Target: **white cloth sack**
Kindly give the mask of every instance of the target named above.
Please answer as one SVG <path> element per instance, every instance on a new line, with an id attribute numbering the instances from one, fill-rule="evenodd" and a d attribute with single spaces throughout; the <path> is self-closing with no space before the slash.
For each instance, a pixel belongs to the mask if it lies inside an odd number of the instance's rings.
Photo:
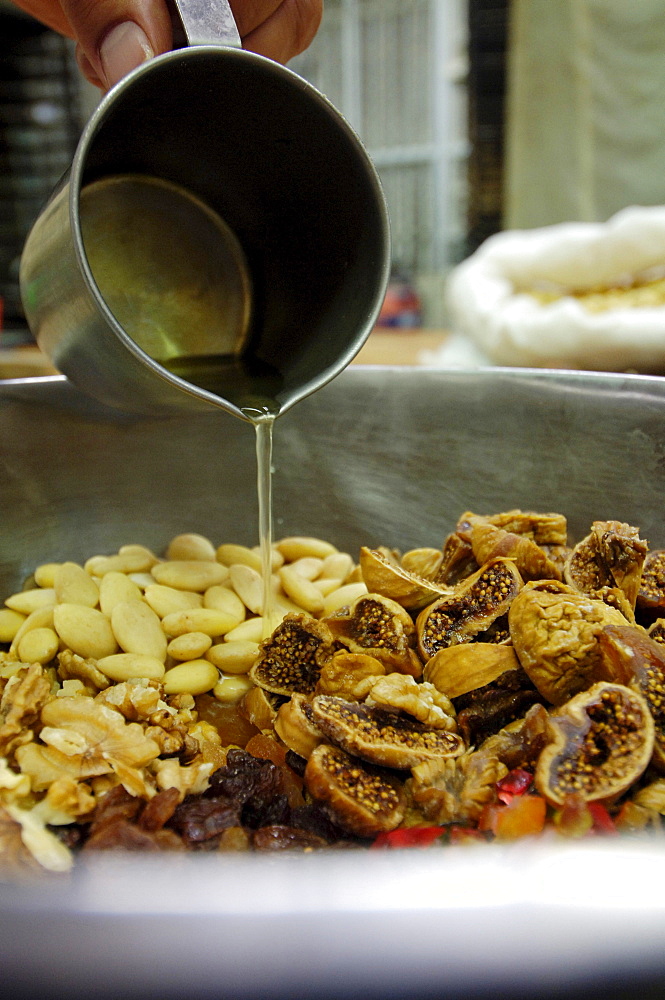
<path id="1" fill-rule="evenodd" d="M 665 206 L 625 208 L 605 223 L 566 223 L 524 231 L 507 231 L 491 237 L 473 254 L 450 272 L 446 287 L 446 304 L 453 335 L 465 337 L 492 363 L 499 365 L 665 373 L 665 307 L 620 307 L 592 313 L 573 297 L 565 297 L 566 290 L 581 290 L 647 279 L 654 274 L 665 275 Z M 558 289 L 564 296 L 544 305 L 524 289 Z"/>

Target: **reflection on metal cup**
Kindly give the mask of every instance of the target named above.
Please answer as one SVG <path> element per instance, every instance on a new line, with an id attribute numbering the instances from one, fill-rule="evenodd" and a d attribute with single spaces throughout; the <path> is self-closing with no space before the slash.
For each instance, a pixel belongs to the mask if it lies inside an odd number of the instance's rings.
<path id="1" fill-rule="evenodd" d="M 220 406 L 238 415 L 259 396 L 270 396 L 280 413 L 328 381 L 348 364 L 370 333 L 380 309 L 389 276 L 389 230 L 386 207 L 377 174 L 356 135 L 327 99 L 293 72 L 265 58 L 229 45 L 202 45 L 173 51 L 148 62 L 120 82 L 102 101 L 84 129 L 70 170 L 34 225 L 25 246 L 21 266 L 21 288 L 26 317 L 41 348 L 72 382 L 106 404 L 137 413 Z"/>

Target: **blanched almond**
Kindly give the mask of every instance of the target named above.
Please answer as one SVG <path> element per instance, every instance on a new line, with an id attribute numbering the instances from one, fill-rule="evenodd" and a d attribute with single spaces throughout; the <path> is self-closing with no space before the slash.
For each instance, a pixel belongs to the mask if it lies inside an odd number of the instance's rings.
<path id="1" fill-rule="evenodd" d="M 111 615 L 111 625 L 118 644 L 125 653 L 139 653 L 154 657 L 164 662 L 166 655 L 167 640 L 159 618 L 144 600 L 120 602 L 114 606 Z"/>
<path id="2" fill-rule="evenodd" d="M 99 607 L 105 614 L 110 615 L 115 605 L 123 601 L 142 600 L 142 591 L 126 574 L 113 571 L 102 576 L 99 588 Z"/>
<path id="3" fill-rule="evenodd" d="M 203 598 L 201 594 L 191 591 L 181 590 L 154 582 L 144 590 L 144 599 L 160 618 L 179 611 L 183 611 L 203 606 Z"/>
<path id="4" fill-rule="evenodd" d="M 53 610 L 53 622 L 55 630 L 66 646 L 82 657 L 98 659 L 116 652 L 118 645 L 109 618 L 97 609 L 89 608 L 82 605 L 64 603 L 55 606 Z"/>

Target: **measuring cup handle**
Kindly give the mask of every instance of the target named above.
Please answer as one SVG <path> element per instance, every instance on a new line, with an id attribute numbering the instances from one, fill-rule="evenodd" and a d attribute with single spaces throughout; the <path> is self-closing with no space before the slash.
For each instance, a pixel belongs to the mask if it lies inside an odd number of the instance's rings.
<path id="1" fill-rule="evenodd" d="M 241 40 L 230 5 L 228 0 L 171 0 L 172 16 L 174 24 L 174 48 L 178 47 L 213 44 L 237 47 L 241 47 Z"/>

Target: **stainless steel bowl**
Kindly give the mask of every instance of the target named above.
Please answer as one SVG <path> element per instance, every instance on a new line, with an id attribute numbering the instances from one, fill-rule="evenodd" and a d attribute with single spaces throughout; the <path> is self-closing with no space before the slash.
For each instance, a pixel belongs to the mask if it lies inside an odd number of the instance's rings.
<path id="1" fill-rule="evenodd" d="M 409 852 L 332 852 L 324 856 L 108 856 L 88 861 L 68 880 L 4 887 L 0 899 L 0 966 L 8 996 L 201 998 L 464 997 L 661 996 L 665 985 L 665 842 L 623 838 L 593 842 L 545 843 Z M 580 537 L 593 519 L 615 517 L 638 525 L 652 546 L 665 545 L 662 504 L 665 493 L 665 380 L 639 376 L 501 370 L 464 372 L 352 368 L 288 413 L 275 426 L 275 534 L 317 534 L 353 552 L 362 542 L 403 547 L 439 544 L 462 510 L 485 512 L 516 507 L 565 512 L 573 534 Z M 251 427 L 225 414 L 132 420 L 92 403 L 59 377 L 0 383 L 0 493 L 3 524 L 0 587 L 8 594 L 44 559 L 81 558 L 138 540 L 159 549 L 178 531 L 201 531 L 217 541 L 256 542 L 254 441 Z"/>

